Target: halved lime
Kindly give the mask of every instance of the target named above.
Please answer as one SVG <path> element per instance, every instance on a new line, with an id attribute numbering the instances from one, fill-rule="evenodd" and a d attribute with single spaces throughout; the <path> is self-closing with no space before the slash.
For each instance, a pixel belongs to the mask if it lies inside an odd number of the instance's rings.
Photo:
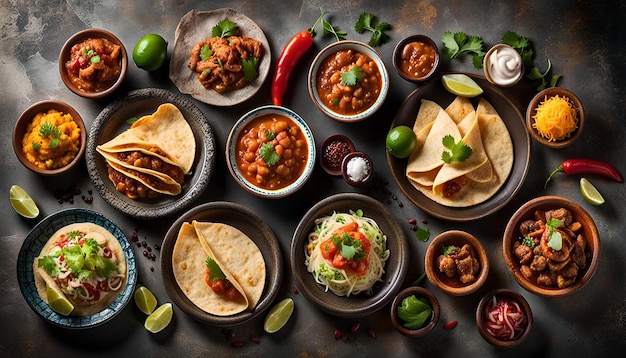
<path id="1" fill-rule="evenodd" d="M 17 185 L 12 185 L 9 191 L 10 201 L 13 208 L 17 213 L 24 217 L 32 219 L 37 217 L 40 213 L 39 209 L 33 200 L 30 196 L 24 189 Z"/>
<path id="2" fill-rule="evenodd" d="M 281 329 L 287 322 L 291 316 L 293 312 L 294 308 L 294 301 L 290 298 L 285 298 L 276 304 L 269 312 L 265 319 L 264 324 L 264 330 L 268 333 L 274 333 Z"/>
<path id="3" fill-rule="evenodd" d="M 603 197 L 597 189 L 585 178 L 580 178 L 580 191 L 583 198 L 591 205 L 598 206 L 604 203 L 605 201 Z"/>
<path id="4" fill-rule="evenodd" d="M 167 327 L 171 321 L 173 314 L 173 309 L 171 303 L 164 303 L 151 313 L 146 319 L 144 325 L 145 329 L 152 333 L 157 333 Z"/>
<path id="5" fill-rule="evenodd" d="M 152 292 L 144 286 L 140 286 L 135 290 L 134 295 L 134 300 L 138 308 L 144 313 L 148 315 L 152 313 L 155 309 L 157 304 L 157 300 Z"/>
<path id="6" fill-rule="evenodd" d="M 483 93 L 483 89 L 472 79 L 468 76 L 464 74 L 450 74 L 446 75 L 443 75 L 441 79 L 443 85 L 450 93 L 461 96 L 468 97 L 474 97 L 479 95 Z"/>
<path id="7" fill-rule="evenodd" d="M 60 292 L 53 288 L 48 285 L 46 291 L 48 303 L 51 309 L 56 312 L 64 316 L 67 316 L 73 312 L 74 308 L 73 304 Z"/>

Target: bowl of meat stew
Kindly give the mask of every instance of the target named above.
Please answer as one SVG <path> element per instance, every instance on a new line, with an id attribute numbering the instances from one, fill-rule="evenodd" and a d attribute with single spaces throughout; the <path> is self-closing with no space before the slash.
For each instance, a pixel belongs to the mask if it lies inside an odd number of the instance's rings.
<path id="1" fill-rule="evenodd" d="M 600 254 L 600 239 L 596 225 L 590 214 L 576 202 L 560 196 L 542 196 L 531 200 L 520 207 L 513 215 L 506 226 L 502 243 L 503 254 L 510 273 L 523 288 L 536 295 L 547 297 L 560 297 L 569 295 L 579 290 L 589 282 L 596 270 Z"/>

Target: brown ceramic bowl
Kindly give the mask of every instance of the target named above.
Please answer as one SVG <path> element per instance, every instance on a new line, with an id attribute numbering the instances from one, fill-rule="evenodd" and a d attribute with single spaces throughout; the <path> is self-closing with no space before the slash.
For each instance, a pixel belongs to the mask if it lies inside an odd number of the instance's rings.
<path id="1" fill-rule="evenodd" d="M 331 175 L 338 176 L 342 174 L 341 169 L 341 165 L 344 157 L 348 154 L 355 151 L 355 147 L 352 141 L 347 136 L 339 134 L 329 136 L 325 139 L 320 147 L 319 156 L 320 164 L 324 171 Z"/>
<path id="2" fill-rule="evenodd" d="M 578 97 L 570 90 L 560 87 L 551 87 L 543 90 L 536 94 L 534 98 L 530 102 L 527 108 L 526 117 L 526 123 L 528 131 L 535 140 L 541 144 L 549 148 L 559 149 L 564 148 L 570 145 L 579 137 L 582 132 L 585 119 L 584 106 Z M 537 108 L 541 102 L 556 95 L 568 98 L 576 111 L 578 122 L 577 128 L 566 138 L 558 141 L 550 141 L 539 134 L 539 132 L 533 127 L 534 121 L 533 117 L 536 113 Z"/>
<path id="3" fill-rule="evenodd" d="M 344 40 L 329 45 L 322 49 L 313 60 L 308 73 L 308 87 L 310 96 L 314 104 L 322 113 L 331 118 L 338 121 L 352 123 L 361 121 L 371 116 L 378 111 L 383 104 L 389 91 L 389 76 L 383 60 L 379 53 L 373 48 L 367 44 L 358 41 Z M 380 91 L 376 100 L 371 106 L 359 113 L 353 114 L 344 114 L 339 112 L 334 108 L 324 103 L 317 89 L 317 75 L 321 65 L 327 58 L 342 50 L 349 50 L 361 53 L 365 55 L 374 61 L 381 75 L 381 86 Z"/>
<path id="4" fill-rule="evenodd" d="M 579 290 L 589 282 L 596 270 L 600 256 L 600 239 L 596 225 L 590 214 L 581 206 L 572 200 L 558 196 L 542 196 L 531 200 L 524 204 L 513 214 L 506 227 L 503 238 L 502 247 L 504 258 L 510 272 L 518 283 L 526 290 L 537 295 L 547 297 L 560 297 L 569 295 Z M 573 285 L 564 288 L 550 287 L 538 284 L 526 278 L 520 271 L 521 264 L 514 253 L 514 244 L 521 236 L 519 229 L 521 223 L 528 219 L 532 219 L 536 210 L 549 210 L 565 208 L 572 213 L 574 220 L 582 224 L 582 229 L 578 233 L 582 234 L 587 243 L 587 249 L 589 256 L 586 261 L 586 266 L 578 272 L 576 281 Z"/>
<path id="5" fill-rule="evenodd" d="M 424 82 L 432 78 L 437 72 L 440 60 L 440 56 L 438 48 L 436 44 L 430 37 L 423 35 L 411 35 L 399 41 L 394 49 L 392 63 L 399 76 L 410 82 L 419 83 Z M 418 61 L 424 56 L 428 56 L 426 49 L 431 48 L 433 52 L 432 67 L 416 74 L 414 70 L 412 74 L 408 69 L 409 64 Z M 407 46 L 414 43 L 421 43 L 421 47 L 411 50 Z"/>
<path id="6" fill-rule="evenodd" d="M 490 344 L 497 347 L 507 348 L 516 346 L 523 342 L 530 334 L 532 329 L 533 321 L 532 311 L 527 301 L 521 294 L 509 289 L 497 289 L 488 293 L 482 298 L 477 307 L 476 314 L 476 323 L 480 334 Z M 520 318 L 520 331 L 514 333 L 513 338 L 509 339 L 501 338 L 491 334 L 488 329 L 490 321 L 486 311 L 493 307 L 493 302 L 494 296 L 497 301 L 501 300 L 506 300 L 513 305 L 514 310 L 520 309 L 525 318 Z M 504 302 L 500 301 L 500 305 Z"/>
<path id="7" fill-rule="evenodd" d="M 32 105 L 23 112 L 15 124 L 13 132 L 13 146 L 15 154 L 21 163 L 28 169 L 39 174 L 49 176 L 58 175 L 70 170 L 78 164 L 84 156 L 87 136 L 85 126 L 82 118 L 76 110 L 68 104 L 57 100 L 44 100 L 36 103 Z M 73 160 L 63 167 L 54 169 L 43 169 L 30 162 L 22 149 L 22 140 L 26 132 L 27 126 L 37 114 L 46 112 L 52 109 L 65 113 L 70 114 L 80 129 L 80 140 L 79 149 Z"/>
<path id="8" fill-rule="evenodd" d="M 440 315 L 440 305 L 435 295 L 429 290 L 425 288 L 416 286 L 413 286 L 406 288 L 398 293 L 392 302 L 390 315 L 392 324 L 397 331 L 406 336 L 413 337 L 422 337 L 431 331 L 438 323 Z M 429 321 L 422 327 L 418 329 L 410 329 L 405 327 L 402 320 L 397 317 L 397 308 L 402 305 L 402 301 L 408 296 L 415 295 L 416 298 L 424 297 L 429 303 L 432 309 L 432 313 Z"/>
<path id="9" fill-rule="evenodd" d="M 345 182 L 352 186 L 358 187 L 366 184 L 372 176 L 374 171 L 373 162 L 370 157 L 366 153 L 362 152 L 354 151 L 345 156 L 342 162 L 342 175 Z M 366 164 L 366 172 L 362 178 L 352 177 L 351 172 L 356 170 L 356 174 L 360 175 L 363 173 L 359 173 L 358 166 L 354 164 L 351 160 L 361 158 Z"/>
<path id="10" fill-rule="evenodd" d="M 80 31 L 69 38 L 62 47 L 59 57 L 59 72 L 63 82 L 69 90 L 82 97 L 89 98 L 100 98 L 108 96 L 116 90 L 123 82 L 126 76 L 128 64 L 128 58 L 126 50 L 120 39 L 113 34 L 105 30 L 92 28 Z M 70 79 L 65 64 L 70 60 L 71 56 L 70 52 L 73 45 L 74 45 L 90 38 L 104 38 L 120 46 L 121 48 L 121 57 L 120 59 L 121 71 L 116 81 L 111 84 L 107 88 L 97 92 L 83 90 L 75 85 Z"/>
<path id="11" fill-rule="evenodd" d="M 466 232 L 458 230 L 451 230 L 442 233 L 433 239 L 428 248 L 425 255 L 425 271 L 429 280 L 435 287 L 448 294 L 455 296 L 463 296 L 473 293 L 485 283 L 489 272 L 489 262 L 487 254 L 483 246 L 476 237 Z M 461 283 L 457 272 L 453 277 L 449 277 L 438 269 L 437 259 L 442 253 L 442 247 L 455 246 L 459 248 L 468 243 L 472 248 L 473 255 L 479 261 L 479 269 L 475 276 L 475 280 L 465 284 Z"/>

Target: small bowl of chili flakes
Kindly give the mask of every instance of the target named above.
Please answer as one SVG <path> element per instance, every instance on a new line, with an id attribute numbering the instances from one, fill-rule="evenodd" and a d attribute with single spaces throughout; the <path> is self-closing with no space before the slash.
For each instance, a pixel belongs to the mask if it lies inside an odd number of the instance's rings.
<path id="1" fill-rule="evenodd" d="M 316 148 L 312 132 L 305 121 L 295 112 L 282 106 L 266 105 L 252 110 L 242 116 L 234 125 L 228 137 L 226 144 L 226 161 L 231 175 L 240 186 L 250 193 L 263 198 L 281 198 L 292 194 L 305 185 L 313 171 L 316 160 Z"/>
<path id="2" fill-rule="evenodd" d="M 102 29 L 93 28 L 80 31 L 69 38 L 62 47 L 59 57 L 59 70 L 62 81 L 70 91 L 82 97 L 94 99 L 108 96 L 120 87 L 126 77 L 128 62 L 127 52 L 123 44 L 117 36 L 110 32 Z"/>
<path id="3" fill-rule="evenodd" d="M 325 139 L 320 147 L 320 162 L 321 166 L 328 174 L 336 176 L 342 175 L 342 163 L 344 158 L 349 154 L 355 151 L 355 147 L 352 141 L 347 136 L 339 134 L 329 136 Z"/>
<path id="4" fill-rule="evenodd" d="M 310 67 L 308 77 L 308 87 L 310 96 L 313 102 L 322 113 L 335 120 L 343 122 L 358 122 L 370 117 L 382 107 L 389 90 L 389 76 L 383 60 L 379 53 L 370 46 L 359 41 L 343 40 L 329 45 L 320 51 L 314 59 Z"/>
<path id="5" fill-rule="evenodd" d="M 434 41 L 428 36 L 418 34 L 408 36 L 398 42 L 393 52 L 393 65 L 400 77 L 409 82 L 420 83 L 427 81 L 435 75 L 439 66 L 440 58 L 438 47 Z"/>

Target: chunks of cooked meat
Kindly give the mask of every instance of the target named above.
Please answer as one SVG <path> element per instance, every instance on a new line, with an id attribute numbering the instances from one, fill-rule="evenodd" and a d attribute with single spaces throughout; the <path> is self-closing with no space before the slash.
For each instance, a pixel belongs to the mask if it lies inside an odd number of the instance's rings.
<path id="1" fill-rule="evenodd" d="M 452 278 L 456 275 L 462 284 L 467 284 L 476 280 L 476 275 L 480 268 L 479 262 L 475 256 L 472 247 L 465 243 L 462 247 L 451 247 L 451 248 L 447 253 L 439 255 L 436 262 L 438 268 L 440 272 L 444 273 L 447 277 Z"/>

